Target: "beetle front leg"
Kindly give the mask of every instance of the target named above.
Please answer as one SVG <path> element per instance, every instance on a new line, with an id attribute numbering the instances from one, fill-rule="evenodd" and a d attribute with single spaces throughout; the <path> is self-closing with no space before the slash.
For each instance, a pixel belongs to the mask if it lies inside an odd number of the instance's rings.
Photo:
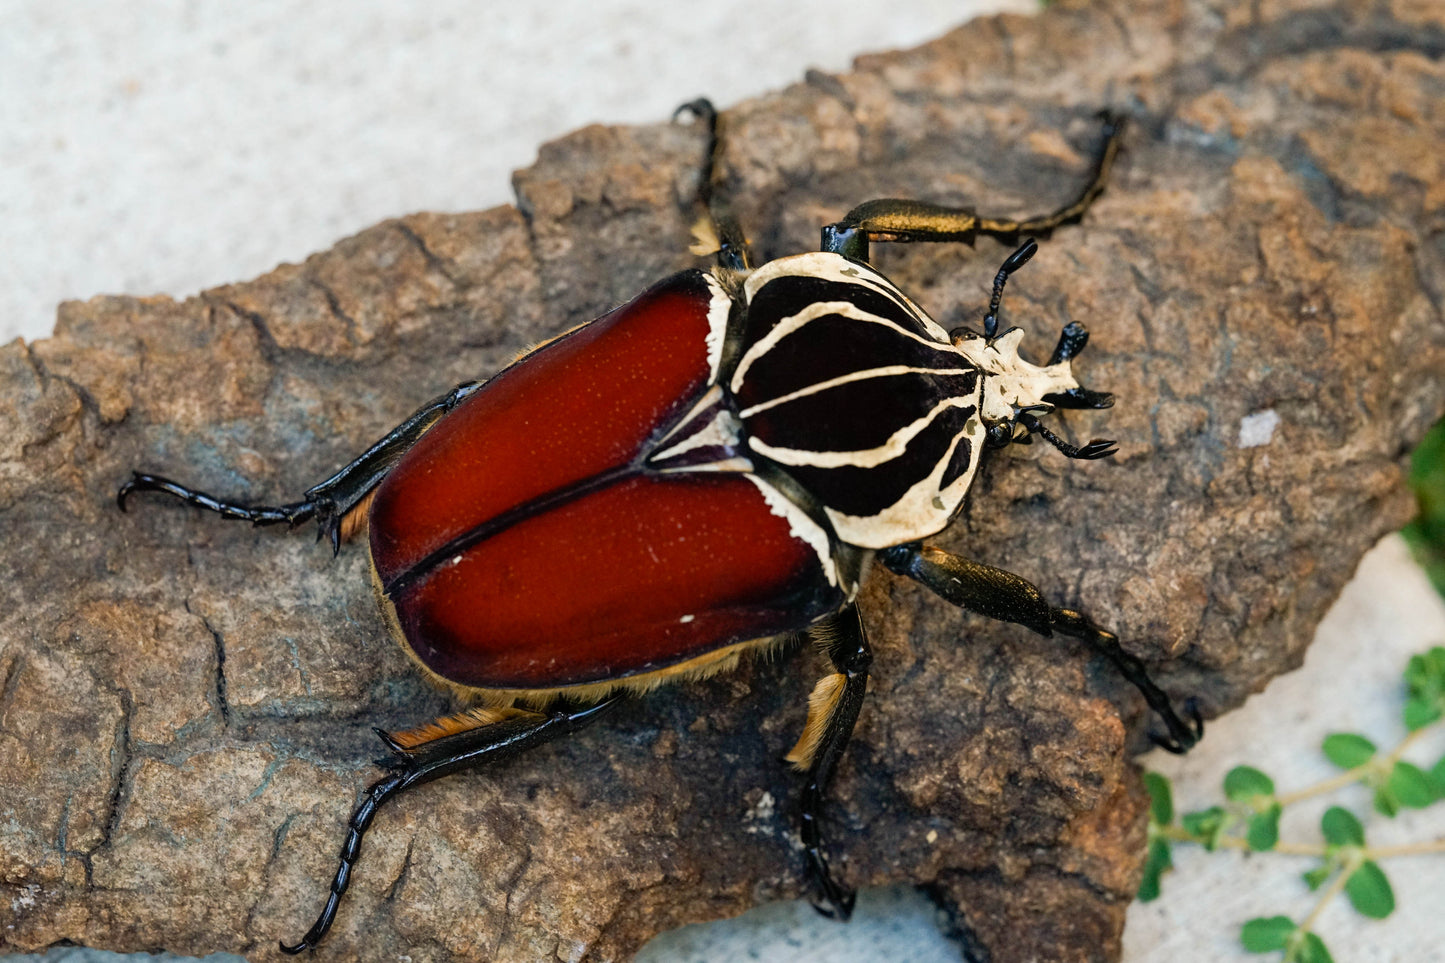
<path id="1" fill-rule="evenodd" d="M 991 618 L 1021 624 L 1048 638 L 1057 633 L 1080 639 L 1110 660 L 1121 674 L 1140 691 L 1149 706 L 1162 718 L 1168 730 L 1168 737 L 1150 733 L 1152 741 L 1169 751 L 1182 754 L 1198 742 L 1203 733 L 1203 720 L 1192 700 L 1185 704 L 1191 719 L 1187 722 L 1174 710 L 1170 697 L 1151 680 L 1142 661 L 1123 650 L 1116 636 L 1075 611 L 1053 607 L 1034 584 L 1017 575 L 916 542 L 883 550 L 876 556 L 894 573 L 915 579 L 948 601 Z"/>
<path id="2" fill-rule="evenodd" d="M 137 491 L 159 491 L 219 514 L 223 517 L 248 521 L 257 526 L 284 523 L 291 527 L 313 517 L 318 523 L 318 537 L 328 536 L 334 553 L 338 552 L 343 518 L 360 504 L 412 445 L 431 427 L 481 386 L 482 382 L 466 382 L 428 403 L 334 475 L 306 491 L 301 501 L 275 506 L 248 506 L 226 501 L 199 490 L 187 487 L 162 476 L 136 472 L 117 492 L 117 504 L 122 512 L 126 511 L 128 498 Z"/>
<path id="3" fill-rule="evenodd" d="M 856 893 L 833 879 L 822 849 L 820 821 L 826 787 L 851 737 L 864 697 L 872 655 L 858 609 L 851 604 L 841 612 L 808 630 L 811 638 L 827 645 L 827 652 L 836 671 L 820 680 L 811 694 L 805 731 L 786 759 L 807 774 L 800 807 L 800 834 L 804 849 L 808 873 L 819 895 L 813 906 L 826 917 L 847 921 L 852 914 Z"/>
<path id="4" fill-rule="evenodd" d="M 1075 198 L 1050 214 L 1020 219 L 981 216 L 971 208 L 948 206 L 912 200 L 882 199 L 867 201 L 847 213 L 842 220 L 823 228 L 821 249 L 868 262 L 870 241 L 925 242 L 959 242 L 971 244 L 979 234 L 1012 239 L 1022 234 L 1046 234 L 1058 227 L 1080 218 L 1104 189 L 1119 147 L 1125 124 L 1123 115 L 1106 112 L 1103 116 L 1104 136 L 1090 179 Z"/>
<path id="5" fill-rule="evenodd" d="M 370 786 L 350 818 L 337 869 L 324 908 L 304 937 L 295 944 L 280 943 L 280 950 L 293 955 L 316 946 L 332 926 L 341 898 L 348 888 L 352 868 L 359 857 L 362 840 L 380 806 L 410 788 L 464 769 L 499 762 L 543 743 L 583 728 L 620 700 L 618 695 L 581 708 L 556 708 L 545 713 L 515 709 L 477 710 L 441 720 L 414 732 L 395 736 L 376 730 L 395 757 L 388 765 L 390 773 Z"/>

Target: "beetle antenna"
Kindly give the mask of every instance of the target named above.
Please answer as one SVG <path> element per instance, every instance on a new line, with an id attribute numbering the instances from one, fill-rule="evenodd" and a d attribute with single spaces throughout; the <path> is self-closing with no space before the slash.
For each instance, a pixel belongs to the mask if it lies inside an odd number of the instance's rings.
<path id="1" fill-rule="evenodd" d="M 984 336 L 991 341 L 995 337 L 998 323 L 997 318 L 1004 288 L 1011 274 L 1028 262 L 1038 249 L 1037 243 L 1033 238 L 1029 238 L 1003 262 L 995 278 L 988 313 L 984 320 Z"/>

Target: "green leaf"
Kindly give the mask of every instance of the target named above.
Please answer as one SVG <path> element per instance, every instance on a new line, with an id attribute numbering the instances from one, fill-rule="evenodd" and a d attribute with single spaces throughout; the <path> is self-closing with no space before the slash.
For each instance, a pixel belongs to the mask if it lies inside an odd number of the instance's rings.
<path id="1" fill-rule="evenodd" d="M 1337 846 L 1350 845 L 1363 846 L 1365 841 L 1363 827 L 1357 818 L 1350 811 L 1340 807 L 1330 807 L 1323 815 L 1321 821 L 1321 831 L 1327 842 Z"/>
<path id="2" fill-rule="evenodd" d="M 1156 837 L 1150 840 L 1141 883 L 1136 897 L 1142 902 L 1150 902 L 1159 897 L 1161 890 L 1161 878 L 1164 873 L 1172 868 L 1171 847 L 1167 840 Z"/>
<path id="3" fill-rule="evenodd" d="M 1417 516 L 1404 530 L 1403 534 L 1437 590 L 1445 593 L 1445 530 L 1445 420 L 1436 424 L 1420 442 L 1411 458 L 1410 484 L 1414 492 L 1419 510 Z"/>
<path id="4" fill-rule="evenodd" d="M 1439 720 L 1445 713 L 1445 647 L 1436 646 L 1424 653 L 1414 656 L 1410 659 L 1404 674 L 1408 695 L 1404 708 L 1405 723 L 1410 732 Z"/>
<path id="5" fill-rule="evenodd" d="M 1406 729 L 1412 732 L 1438 721 L 1445 712 L 1439 706 L 1421 698 L 1411 697 L 1405 702 L 1403 710 L 1403 719 Z"/>
<path id="6" fill-rule="evenodd" d="M 1390 915 L 1395 907 L 1395 901 L 1390 883 L 1378 864 L 1372 861 L 1365 861 L 1351 875 L 1345 884 L 1345 891 L 1357 912 L 1372 919 L 1382 919 Z"/>
<path id="7" fill-rule="evenodd" d="M 1440 794 L 1445 795 L 1445 756 L 1442 756 L 1431 769 L 1430 774 Z"/>
<path id="8" fill-rule="evenodd" d="M 1224 798 L 1236 802 L 1245 802 L 1261 795 L 1274 795 L 1274 781 L 1252 766 L 1234 766 L 1224 777 Z"/>
<path id="9" fill-rule="evenodd" d="M 1352 769 L 1367 763 L 1376 753 L 1376 746 L 1365 737 L 1354 733 L 1335 733 L 1326 737 L 1322 745 L 1323 753 L 1333 764 L 1342 769 Z"/>
<path id="10" fill-rule="evenodd" d="M 1275 917 L 1251 919 L 1242 926 L 1240 937 L 1241 943 L 1249 952 L 1260 953 L 1274 952 L 1284 949 L 1296 929 L 1296 924 L 1287 916 L 1276 916 Z"/>
<path id="11" fill-rule="evenodd" d="M 1145 772 L 1143 778 L 1144 784 L 1151 800 L 1151 820 L 1161 826 L 1169 826 L 1173 820 L 1172 786 L 1166 776 L 1153 772 Z"/>
<path id="12" fill-rule="evenodd" d="M 1187 813 L 1181 817 L 1181 825 L 1189 835 L 1212 851 L 1217 846 L 1226 824 L 1226 813 L 1222 808 L 1216 806 L 1202 811 Z"/>
<path id="13" fill-rule="evenodd" d="M 1317 890 L 1331 875 L 1331 866 L 1327 863 L 1301 874 L 1303 879 L 1311 891 Z"/>
<path id="14" fill-rule="evenodd" d="M 1248 822 L 1246 838 L 1251 850 L 1259 852 L 1272 850 L 1277 844 L 1279 839 L 1279 822 L 1282 811 L 1280 804 L 1276 803 L 1266 811 L 1252 816 Z"/>
<path id="15" fill-rule="evenodd" d="M 1435 646 L 1425 652 L 1411 657 L 1404 672 L 1404 680 L 1411 695 L 1438 698 L 1445 697 L 1445 646 Z"/>
<path id="16" fill-rule="evenodd" d="M 1229 800 L 1238 802 L 1247 801 L 1260 796 L 1272 796 L 1275 790 L 1272 780 L 1261 771 L 1247 766 L 1239 766 L 1230 770 L 1223 782 L 1224 794 Z"/>
<path id="17" fill-rule="evenodd" d="M 1380 785 L 1375 788 L 1373 799 L 1373 805 L 1376 811 L 1388 817 L 1393 818 L 1398 814 L 1400 806 L 1399 801 L 1387 785 Z"/>
<path id="18" fill-rule="evenodd" d="M 1334 963 L 1333 959 L 1322 940 L 1313 932 L 1303 933 L 1303 939 L 1297 944 L 1297 948 L 1292 955 L 1292 959 L 1301 963 Z"/>
<path id="19" fill-rule="evenodd" d="M 1401 805 L 1412 808 L 1426 808 L 1436 801 L 1438 797 L 1438 791 L 1431 776 L 1411 763 L 1404 761 L 1398 761 L 1393 768 L 1387 783 L 1387 788 Z"/>

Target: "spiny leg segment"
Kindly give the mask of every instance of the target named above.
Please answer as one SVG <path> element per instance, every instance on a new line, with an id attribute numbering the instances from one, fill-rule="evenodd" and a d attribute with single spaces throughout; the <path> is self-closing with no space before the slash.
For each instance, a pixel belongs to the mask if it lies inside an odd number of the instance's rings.
<path id="1" fill-rule="evenodd" d="M 1151 732 L 1150 738 L 1162 748 L 1181 754 L 1196 744 L 1203 734 L 1203 719 L 1192 700 L 1184 705 L 1190 720 L 1186 721 L 1176 712 L 1168 695 L 1151 680 L 1143 663 L 1120 646 L 1117 636 L 1075 611 L 1052 606 L 1035 585 L 1020 576 L 917 542 L 880 551 L 878 558 L 895 574 L 911 577 L 955 605 L 998 620 L 1020 624 L 1048 638 L 1057 633 L 1082 640 L 1113 663 L 1117 670 L 1141 692 L 1149 706 L 1161 717 L 1169 733 L 1165 737 Z"/>
<path id="2" fill-rule="evenodd" d="M 856 893 L 833 878 L 823 851 L 820 822 L 827 787 L 851 737 L 865 694 L 869 669 L 873 657 L 857 607 L 851 604 L 837 614 L 808 630 L 808 636 L 825 645 L 835 672 L 819 681 L 812 696 L 804 735 L 787 759 L 807 772 L 800 807 L 800 832 L 809 876 L 816 890 L 815 908 L 826 917 L 846 921 L 852 914 Z"/>
<path id="3" fill-rule="evenodd" d="M 492 724 L 442 735 L 407 747 L 385 732 L 377 731 L 394 755 L 387 775 L 370 785 L 349 821 L 347 834 L 339 854 L 339 864 L 324 907 L 314 924 L 297 944 L 280 944 L 281 951 L 294 955 L 314 947 L 332 927 L 341 898 L 348 888 L 351 871 L 359 856 L 362 840 L 380 806 L 410 788 L 464 769 L 500 762 L 557 737 L 579 731 L 619 701 L 622 696 L 615 696 L 586 707 L 559 707 L 546 712 L 519 712 Z"/>
<path id="4" fill-rule="evenodd" d="M 257 527 L 283 523 L 291 527 L 312 518 L 318 522 L 318 537 L 329 537 L 334 554 L 339 551 L 342 520 L 353 508 L 357 507 L 419 438 L 439 420 L 482 386 L 482 382 L 466 382 L 428 403 L 328 479 L 307 490 L 301 501 L 275 506 L 245 505 L 227 501 L 159 475 L 136 472 L 117 492 L 117 504 L 123 513 L 132 494 L 141 491 L 159 491 L 227 518 L 248 521 Z"/>
<path id="5" fill-rule="evenodd" d="M 970 207 L 955 207 L 914 200 L 888 198 L 866 201 L 847 213 L 842 220 L 822 228 L 822 249 L 868 262 L 870 241 L 925 242 L 951 241 L 972 244 L 979 234 L 1011 239 L 1024 234 L 1047 234 L 1056 228 L 1080 218 L 1104 189 L 1120 146 L 1126 119 L 1121 115 L 1106 111 L 1103 116 L 1103 138 L 1090 179 L 1078 195 L 1050 214 L 1018 220 L 1014 219 L 982 216 Z"/>
<path id="6" fill-rule="evenodd" d="M 698 98 L 679 107 L 673 116 L 689 113 L 706 123 L 709 135 L 706 158 L 700 174 L 697 203 L 706 213 L 710 228 L 717 242 L 716 261 L 724 273 L 734 275 L 745 274 L 752 269 L 750 249 L 740 224 L 733 213 L 726 193 L 718 189 L 722 174 L 721 156 L 724 130 L 722 117 L 708 98 Z"/>

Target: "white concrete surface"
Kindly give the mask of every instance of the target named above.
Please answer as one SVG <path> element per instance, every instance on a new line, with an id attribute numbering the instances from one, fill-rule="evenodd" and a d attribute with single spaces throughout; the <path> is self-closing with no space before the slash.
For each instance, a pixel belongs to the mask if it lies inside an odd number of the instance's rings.
<path id="1" fill-rule="evenodd" d="M 1166 774 L 1174 783 L 1176 811 L 1197 810 L 1220 802 L 1222 777 L 1236 765 L 1249 764 L 1271 776 L 1281 794 L 1302 789 L 1339 774 L 1318 749 L 1331 732 L 1360 732 L 1386 752 L 1403 739 L 1401 675 L 1410 656 L 1434 645 L 1445 645 L 1445 603 L 1411 559 L 1402 538 L 1392 535 L 1366 556 L 1353 580 L 1324 620 L 1300 670 L 1279 678 L 1239 710 L 1214 723 L 1198 748 L 1182 758 L 1157 750 L 1142 760 L 1145 767 Z M 1302 921 L 1316 903 L 1299 875 L 1316 863 L 1301 857 L 1215 852 L 1184 845 L 1174 850 L 1175 871 L 1164 878 L 1164 897 L 1154 903 L 1132 905 L 1125 934 L 1125 961 L 1180 960 L 1230 963 L 1267 958 L 1243 952 L 1238 942 L 1239 926 L 1252 917 L 1283 915 Z M 1445 960 L 1445 854 L 1402 857 L 1381 863 L 1398 898 L 1394 916 L 1377 923 L 1356 915 L 1343 898 L 1333 901 L 1315 928 L 1339 963 L 1416 963 Z M 1393 845 L 1445 838 L 1445 804 L 1387 819 L 1372 812 L 1369 791 L 1357 786 L 1287 809 L 1281 825 L 1281 840 L 1319 843 L 1319 817 L 1329 805 L 1344 805 L 1363 817 L 1370 845 Z M 1445 754 L 1445 732 L 1438 727 L 1403 757 L 1427 769 Z"/>
<path id="2" fill-rule="evenodd" d="M 1031 0 L 903 0 L 847 5 L 821 0 L 646 3 L 629 0 L 556 0 L 535 4 L 441 0 L 416 5 L 369 1 L 258 0 L 232 4 L 155 0 L 114 3 L 7 0 L 0 4 L 0 269 L 0 342 L 49 334 L 57 301 L 106 293 L 187 295 L 212 285 L 245 279 L 323 248 L 386 217 L 412 212 L 480 209 L 511 201 L 510 172 L 532 162 L 538 144 L 591 122 L 657 122 L 682 102 L 704 93 L 723 105 L 800 80 L 808 66 L 841 72 L 859 52 L 915 45 L 985 9 L 1032 9 Z"/>

